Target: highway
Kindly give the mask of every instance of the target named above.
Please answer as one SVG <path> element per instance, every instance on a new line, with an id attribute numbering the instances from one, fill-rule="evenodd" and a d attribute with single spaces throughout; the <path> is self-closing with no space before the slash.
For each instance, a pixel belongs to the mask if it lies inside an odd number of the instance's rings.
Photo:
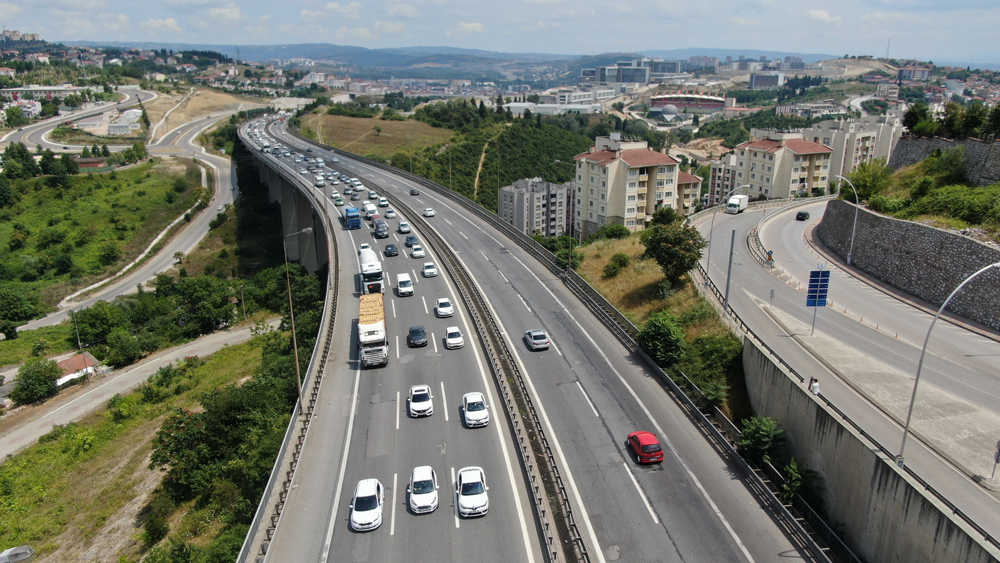
<path id="1" fill-rule="evenodd" d="M 788 538 L 759 499 L 741 479 L 738 468 L 719 453 L 655 379 L 557 279 L 520 248 L 443 197 L 422 189 L 419 196 L 408 195 L 411 185 L 402 178 L 340 156 L 339 168 L 418 210 L 431 206 L 439 214 L 428 220 L 472 274 L 500 323 L 525 375 L 569 489 L 575 517 L 594 561 L 772 561 L 782 557 L 808 557 L 795 538 Z M 639 468 L 623 445 L 626 435 L 637 428 L 657 432 L 668 454 L 663 464 Z M 522 333 L 531 328 L 546 328 L 554 344 L 548 351 L 532 352 L 523 344 Z M 371 422 L 360 413 L 350 416 L 358 431 L 372 433 Z M 336 467 L 336 452 L 314 454 L 328 467 Z M 356 536 L 342 546 L 355 550 L 372 543 Z M 348 468 L 364 462 L 353 459 L 361 454 L 353 445 L 345 461 Z M 477 551 L 477 558 L 508 560 L 485 549 Z M 302 143 L 272 127 L 281 143 Z M 333 155 L 315 148 L 313 155 L 330 161 Z M 377 477 L 402 471 L 393 463 Z M 492 525 L 516 529 L 514 522 L 505 519 Z M 475 372 L 477 367 L 466 362 L 455 368 Z M 277 537 L 287 534 L 284 515 Z M 454 416 L 457 396 L 448 390 Z M 410 450 L 399 454 L 415 466 Z M 382 385 L 391 395 L 401 387 Z M 326 449 L 342 448 L 335 438 Z M 372 395 L 360 392 L 359 405 Z M 294 540 L 275 540 L 273 548 Z M 344 519 L 342 502 L 335 510 Z M 303 523 L 304 518 L 295 518 L 293 528 Z M 420 524 L 408 518 L 406 527 Z M 379 388 L 379 401 L 387 400 Z M 319 495 L 318 503 L 325 502 L 326 495 Z M 435 435 L 433 443 L 446 441 Z M 391 532 L 388 543 L 396 545 Z M 293 512 L 308 510 L 299 505 Z"/>
<path id="2" fill-rule="evenodd" d="M 777 268 L 798 280 L 808 280 L 808 272 L 817 268 L 819 259 L 808 248 L 802 235 L 822 218 L 825 201 L 784 211 L 751 209 L 737 216 L 717 212 L 712 235 L 716 248 L 711 254 L 710 277 L 719 288 L 725 287 L 731 233 L 735 229 L 737 243 L 730 293 L 730 304 L 747 325 L 801 375 L 820 378 L 822 394 L 892 452 L 898 450 L 903 428 L 800 346 L 764 310 L 771 301 L 770 292 L 774 290 L 773 308 L 808 326 L 812 323 L 812 309 L 805 308 L 805 294 L 797 290 L 799 283 L 785 284 L 751 257 L 744 241 L 765 213 L 775 217 L 762 225 L 760 236 L 765 249 L 773 250 Z M 816 330 L 905 373 L 914 375 L 922 341 L 933 316 L 853 278 L 834 264 L 826 264 L 832 270 L 829 300 L 834 304 L 818 311 Z M 934 386 L 992 412 L 998 412 L 1000 388 L 997 381 L 998 343 L 948 322 L 939 322 L 931 339 L 921 376 L 921 387 Z M 1000 537 L 1000 522 L 996 517 L 1000 501 L 911 434 L 906 453 L 906 464 L 991 534 Z M 695 221 L 705 237 L 709 239 L 710 216 Z M 809 222 L 796 221 L 793 216 L 802 209 L 812 215 Z"/>

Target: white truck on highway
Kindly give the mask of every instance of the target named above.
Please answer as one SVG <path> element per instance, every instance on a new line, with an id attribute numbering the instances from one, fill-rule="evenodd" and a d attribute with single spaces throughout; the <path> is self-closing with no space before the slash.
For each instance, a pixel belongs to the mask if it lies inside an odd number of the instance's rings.
<path id="1" fill-rule="evenodd" d="M 365 248 L 360 251 L 359 258 L 362 280 L 362 292 L 366 294 L 375 293 L 384 293 L 385 287 L 382 268 L 377 253 L 370 248 Z"/>
<path id="2" fill-rule="evenodd" d="M 729 214 L 736 214 L 740 213 L 746 209 L 749 201 L 749 195 L 734 195 L 729 200 L 726 207 L 725 212 Z"/>
<path id="3" fill-rule="evenodd" d="M 358 354 L 363 366 L 368 367 L 378 365 L 386 365 L 388 361 L 388 346 L 383 297 L 382 293 L 362 294 L 360 300 L 358 324 Z"/>

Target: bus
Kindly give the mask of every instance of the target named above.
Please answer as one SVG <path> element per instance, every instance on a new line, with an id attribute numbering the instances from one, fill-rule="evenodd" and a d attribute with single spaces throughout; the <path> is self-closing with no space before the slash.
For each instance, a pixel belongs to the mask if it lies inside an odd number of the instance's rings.
<path id="1" fill-rule="evenodd" d="M 345 209 L 344 216 L 349 230 L 360 229 L 362 226 L 359 209 L 356 207 L 352 207 Z"/>

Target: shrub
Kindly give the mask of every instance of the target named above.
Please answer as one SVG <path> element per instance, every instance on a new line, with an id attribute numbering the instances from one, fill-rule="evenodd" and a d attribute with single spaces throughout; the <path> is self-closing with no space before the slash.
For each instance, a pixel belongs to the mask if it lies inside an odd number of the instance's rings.
<path id="1" fill-rule="evenodd" d="M 868 199 L 868 207 L 877 212 L 887 214 L 894 214 L 903 210 L 910 205 L 910 200 L 906 198 L 885 196 L 878 195 L 874 195 Z"/>
<path id="2" fill-rule="evenodd" d="M 603 273 L 604 278 L 612 278 L 618 275 L 622 268 L 618 265 L 614 263 L 610 263 L 604 266 Z"/>
<path id="3" fill-rule="evenodd" d="M 784 431 L 778 428 L 778 420 L 769 417 L 754 416 L 744 420 L 742 432 L 738 444 L 747 457 L 757 463 L 770 463 L 777 454 L 779 449 L 785 438 Z"/>
<path id="4" fill-rule="evenodd" d="M 661 311 L 652 315 L 637 336 L 637 341 L 641 348 L 661 367 L 672 367 L 684 357 L 685 345 L 683 333 L 675 317 L 666 311 Z"/>
<path id="5" fill-rule="evenodd" d="M 37 357 L 31 357 L 20 367 L 10 398 L 20 405 L 34 403 L 45 399 L 55 394 L 57 390 L 56 381 L 61 374 L 61 371 L 54 360 L 47 360 Z"/>
<path id="6" fill-rule="evenodd" d="M 630 257 L 623 253 L 615 253 L 611 258 L 611 263 L 614 264 L 620 268 L 625 268 L 629 266 L 630 262 Z"/>

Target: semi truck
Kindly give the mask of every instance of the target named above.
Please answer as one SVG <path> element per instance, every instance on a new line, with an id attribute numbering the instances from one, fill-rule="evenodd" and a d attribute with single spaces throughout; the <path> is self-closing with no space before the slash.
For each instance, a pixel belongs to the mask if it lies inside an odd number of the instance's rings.
<path id="1" fill-rule="evenodd" d="M 384 293 L 385 287 L 382 268 L 378 256 L 375 251 L 370 248 L 365 248 L 360 251 L 359 256 L 362 281 L 362 292 L 367 294 L 376 293 Z"/>
<path id="2" fill-rule="evenodd" d="M 725 212 L 729 214 L 736 214 L 740 213 L 746 209 L 748 204 L 749 199 L 749 195 L 733 195 L 729 200 L 726 207 Z"/>
<path id="3" fill-rule="evenodd" d="M 362 225 L 359 208 L 355 207 L 345 208 L 344 217 L 347 224 L 348 230 L 361 229 Z"/>
<path id="4" fill-rule="evenodd" d="M 388 346 L 383 297 L 382 293 L 361 294 L 360 299 L 358 326 L 358 356 L 363 366 L 368 367 L 379 365 L 386 365 L 388 361 Z"/>

